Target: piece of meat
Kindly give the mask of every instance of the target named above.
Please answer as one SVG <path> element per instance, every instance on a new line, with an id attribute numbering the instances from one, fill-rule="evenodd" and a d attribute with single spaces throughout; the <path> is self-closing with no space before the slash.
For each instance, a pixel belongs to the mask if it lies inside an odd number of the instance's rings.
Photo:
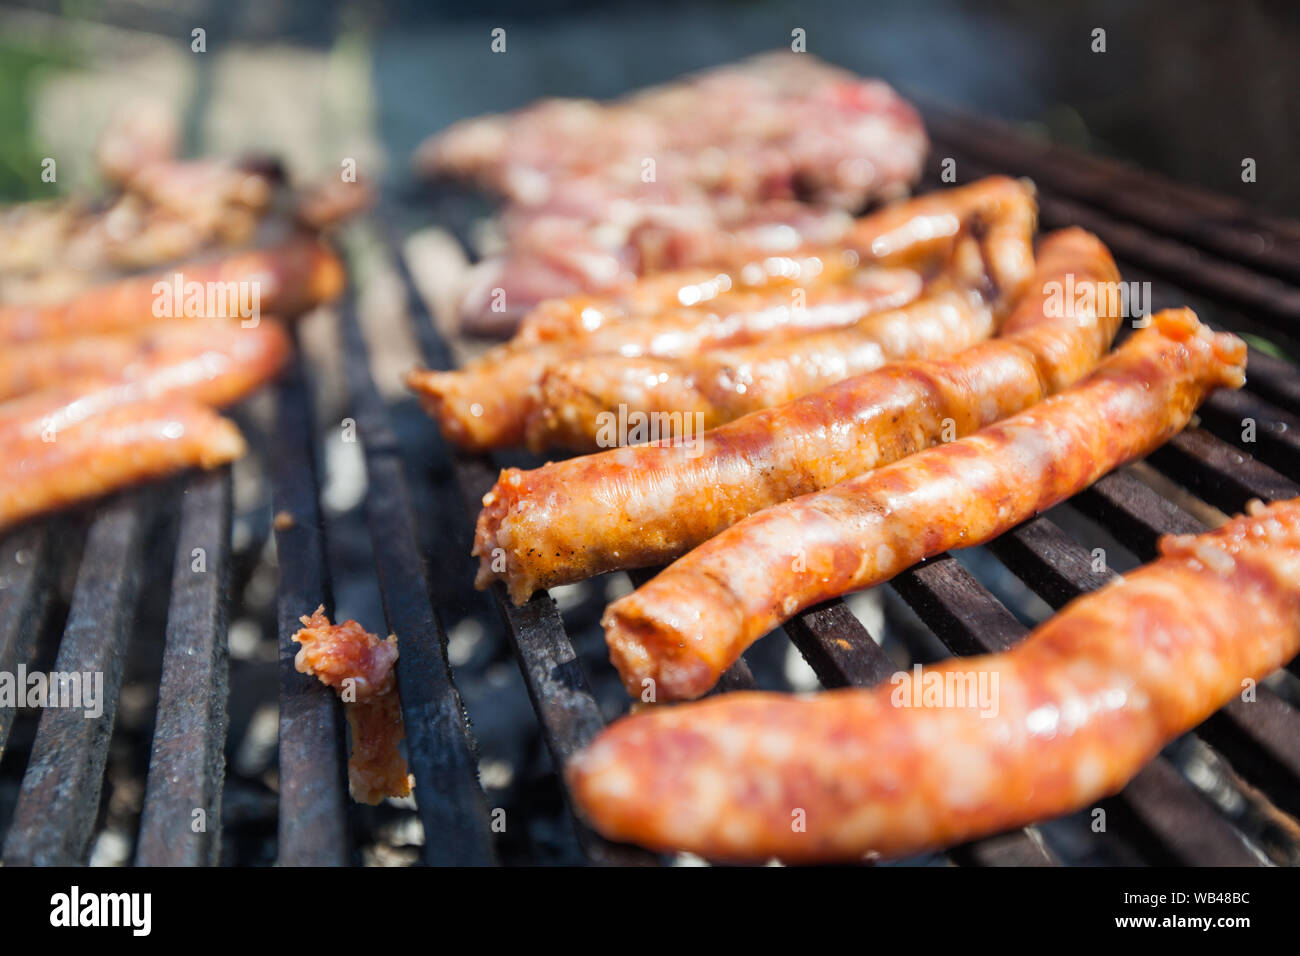
<path id="1" fill-rule="evenodd" d="M 1166 310 L 1126 342 L 1081 383 L 974 435 L 925 450 L 881 469 L 751 515 L 689 553 L 638 590 L 610 605 L 603 620 L 611 656 L 629 692 L 639 696 L 651 684 L 658 700 L 675 700 L 703 695 L 750 644 L 800 610 L 841 594 L 881 583 L 928 556 L 950 549 L 980 544 L 1078 492 L 1109 471 L 1152 450 L 1182 429 L 1202 400 L 1217 386 L 1239 387 L 1244 381 L 1245 344 L 1234 336 L 1205 329 L 1190 310 Z"/>
<path id="2" fill-rule="evenodd" d="M 528 316 L 515 339 L 464 368 L 446 372 L 415 371 L 407 380 L 449 440 L 478 451 L 520 443 L 527 437 L 538 448 L 552 442 L 585 450 L 595 447 L 595 414 L 627 405 L 630 411 L 652 411 L 666 406 L 638 407 L 635 396 L 652 374 L 677 388 L 684 370 L 625 361 L 633 356 L 688 358 L 697 351 L 822 331 L 853 319 L 853 311 L 816 306 L 853 303 L 859 294 L 867 314 L 915 300 L 917 276 L 931 292 L 951 287 L 979 289 L 999 318 L 1028 280 L 1033 264 L 1032 235 L 1037 212 L 1032 190 L 1014 180 L 995 178 L 899 204 L 861 221 L 883 217 L 880 226 L 862 225 L 862 248 L 817 249 L 732 263 L 728 271 L 692 270 L 648 276 L 613 293 L 543 303 Z M 622 362 L 584 361 L 561 373 L 556 368 L 577 356 L 620 355 Z M 760 402 L 733 397 L 746 410 L 764 406 Z M 832 338 L 820 343 L 832 352 L 846 344 Z M 542 381 L 554 371 L 550 398 L 546 398 Z M 681 412 L 697 408 L 693 402 L 666 410 Z M 915 217 L 922 225 L 907 229 Z"/>
<path id="3" fill-rule="evenodd" d="M 702 298 L 652 315 L 635 315 L 611 305 L 580 305 L 590 328 L 575 325 L 560 335 L 560 302 L 552 306 L 550 330 L 527 343 L 501 345 L 464 368 L 449 372 L 413 371 L 406 379 L 432 417 L 439 421 L 446 436 L 461 445 L 481 450 L 524 442 L 529 417 L 535 412 L 547 370 L 576 356 L 626 357 L 637 356 L 682 357 L 713 348 L 762 340 L 776 341 L 855 322 L 880 310 L 906 306 L 921 292 L 921 278 L 912 271 L 868 268 L 848 274 L 838 283 L 806 285 L 756 281 L 760 289 L 737 290 L 714 296 L 699 291 L 700 285 L 731 285 L 726 274 L 681 287 Z"/>
<path id="4" fill-rule="evenodd" d="M 170 399 L 117 404 L 87 418 L 74 420 L 42 433 L 15 435 L 3 420 L 5 454 L 0 464 L 0 529 L 32 517 L 192 467 L 213 468 L 243 456 L 245 442 L 234 424 L 197 402 Z"/>
<path id="5" fill-rule="evenodd" d="M 405 797 L 411 793 L 411 779 L 400 750 L 404 727 L 394 668 L 399 653 L 395 634 L 382 641 L 352 620 L 332 625 L 321 607 L 311 614 L 300 617 L 303 627 L 291 637 L 301 645 L 295 657 L 295 670 L 315 677 L 338 692 L 344 704 L 353 742 L 348 769 L 350 792 L 356 801 L 378 805 L 385 797 Z"/>
<path id="6" fill-rule="evenodd" d="M 223 315 L 244 319 L 244 312 L 291 317 L 337 296 L 344 286 L 343 266 L 334 254 L 315 238 L 300 236 L 269 248 L 224 256 L 154 276 L 129 278 L 91 288 L 60 304 L 0 307 L 0 344 L 10 345 L 40 339 L 132 330 L 164 320 L 172 321 L 214 316 L 211 306 Z"/>
<path id="7" fill-rule="evenodd" d="M 678 425 L 668 434 L 692 438 L 753 411 L 776 406 L 898 360 L 941 357 L 957 352 L 989 337 L 994 331 L 993 310 L 979 294 L 968 290 L 932 293 L 899 309 L 867 315 L 845 328 L 736 348 L 708 350 L 685 360 L 653 357 L 590 356 L 564 361 L 547 370 L 540 386 L 540 397 L 526 424 L 525 437 L 532 450 L 561 447 L 584 451 L 628 443 L 612 425 L 633 412 Z"/>
<path id="8" fill-rule="evenodd" d="M 1053 310 L 1050 285 L 1072 275 L 1076 288 L 1109 288 L 1120 277 L 1104 244 L 1083 230 L 1069 229 L 1048 235 L 1040 246 L 1036 276 L 997 339 L 974 346 L 949 359 L 894 363 L 779 407 L 756 412 L 704 434 L 694 442 L 654 443 L 613 449 L 528 470 L 505 469 L 485 500 L 478 520 L 473 554 L 480 558 L 477 587 L 504 579 L 513 600 L 521 605 L 536 589 L 571 583 L 605 571 L 665 564 L 754 512 L 853 477 L 949 438 L 961 437 L 1071 385 L 1095 366 L 1109 347 L 1120 322 L 1118 302 L 1098 295 L 1065 314 Z"/>
<path id="9" fill-rule="evenodd" d="M 1077 811 L 1123 787 L 1161 748 L 1300 652 L 1300 499 L 1261 508 L 1201 536 L 1162 539 L 1160 559 L 1099 591 L 1073 601 L 1009 652 L 956 659 L 898 675 L 878 688 L 839 690 L 802 698 L 766 693 L 736 693 L 677 707 L 654 708 L 615 723 L 569 763 L 569 786 L 582 813 L 606 837 L 665 850 L 684 850 L 715 859 L 824 861 L 907 855 Z"/>
<path id="10" fill-rule="evenodd" d="M 137 387 L 126 391 L 129 400 L 167 395 L 182 396 L 217 407 L 232 404 L 276 375 L 286 363 L 293 347 L 282 325 L 269 319 L 246 329 L 237 321 L 213 319 L 161 324 L 130 332 L 44 340 L 6 347 L 0 354 L 0 401 L 51 387 L 63 393 L 84 395 L 109 383 L 135 383 Z M 6 406 L 0 403 L 0 419 L 6 418 Z"/>
<path id="11" fill-rule="evenodd" d="M 685 184 L 705 194 L 750 199 L 798 197 L 843 208 L 860 207 L 872 198 L 900 196 L 919 177 L 927 143 L 918 114 L 882 81 L 862 79 L 805 55 L 786 52 L 755 57 L 603 104 L 587 100 L 549 99 L 513 113 L 463 121 L 423 143 L 417 154 L 417 165 L 428 174 L 473 178 L 522 205 L 538 206 L 552 199 L 557 186 L 585 176 L 613 185 Z M 646 156 L 658 160 L 657 174 L 652 180 L 643 175 Z"/>
<path id="12" fill-rule="evenodd" d="M 647 271 L 715 262 L 719 256 L 785 254 L 801 243 L 835 241 L 851 223 L 847 215 L 871 202 L 904 195 L 919 177 L 927 143 L 918 115 L 887 86 L 822 64 L 805 54 L 775 54 L 692 76 L 676 83 L 605 104 L 576 100 L 546 100 L 507 116 L 492 116 L 460 122 L 422 145 L 416 161 L 427 173 L 472 178 L 507 197 L 512 204 L 502 218 L 507 249 L 473 273 L 461 307 L 465 329 L 477 333 L 504 332 L 540 299 L 611 289 Z M 505 312 L 488 307 L 501 304 L 496 289 L 505 292 Z"/>

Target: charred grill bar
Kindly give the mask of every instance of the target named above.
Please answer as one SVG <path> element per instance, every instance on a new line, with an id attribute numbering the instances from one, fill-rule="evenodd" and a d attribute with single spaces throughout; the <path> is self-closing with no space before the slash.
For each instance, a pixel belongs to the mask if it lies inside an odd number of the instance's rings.
<path id="1" fill-rule="evenodd" d="M 15 810 L 1 823 L 5 864 L 85 862 L 98 813 L 108 744 L 138 596 L 152 575 L 171 580 L 156 721 L 135 862 L 199 865 L 217 862 L 226 725 L 226 625 L 229 615 L 231 477 L 224 470 L 186 479 L 171 565 L 154 567 L 142 551 L 157 510 L 149 490 L 120 496 L 94 511 L 82 546 L 75 520 L 61 516 L 16 530 L 0 544 L 0 671 L 13 673 L 49 634 L 58 641 L 53 671 L 104 673 L 103 716 L 96 720 L 69 709 L 43 709 Z M 1173 286 L 1205 298 L 1209 320 L 1263 331 L 1293 349 L 1300 336 L 1300 226 L 1265 219 L 1219 197 L 1169 183 L 1135 169 L 1025 139 L 1001 124 L 930 107 L 935 157 L 955 157 L 961 182 L 994 170 L 1032 176 L 1038 187 L 1045 226 L 1082 225 L 1111 245 L 1125 278 L 1151 275 L 1161 297 Z M 426 863 L 496 863 L 490 812 L 478 782 L 476 746 L 447 657 L 441 604 L 447 580 L 466 579 L 470 558 L 421 548 L 412 517 L 411 483 L 427 480 L 404 461 L 386 407 L 370 376 L 366 337 L 349 302 L 341 312 L 344 378 L 367 469 L 366 515 L 388 627 L 400 637 L 399 678 Z M 279 570 L 279 863 L 338 865 L 352 860 L 341 707 L 331 691 L 293 669 L 297 617 L 322 604 L 331 612 L 311 372 L 299 358 L 276 390 L 276 453 L 269 462 Z M 1248 500 L 1300 497 L 1300 372 L 1285 361 L 1252 349 L 1245 391 L 1216 395 L 1200 412 L 1200 422 L 1148 458 L 1145 466 L 1215 509 L 1238 512 Z M 1270 857 L 1162 755 L 1106 805 L 1116 810 L 1116 839 L 1146 862 L 1258 865 Z M 491 591 L 557 770 L 604 726 L 597 699 L 554 600 L 544 593 L 515 608 L 499 583 Z M 1300 712 L 1264 686 L 1255 702 L 1229 704 L 1190 736 L 1281 813 L 1300 814 Z M 941 555 L 898 576 L 890 586 L 953 655 L 992 652 L 1014 645 L 1027 628 L 987 587 L 951 555 Z M 1038 516 L 989 544 L 989 552 L 1053 609 L 1107 582 L 1112 572 L 1094 570 L 1092 546 L 1053 518 Z M 1159 535 L 1202 530 L 1202 520 L 1127 468 L 1108 476 L 1067 503 L 1083 527 L 1098 527 L 1143 562 L 1152 558 Z M 826 688 L 886 680 L 896 667 L 844 600 L 835 600 L 800 614 L 783 628 Z M 949 849 L 938 861 L 968 865 L 1050 865 L 1063 862 L 1035 826 Z M 436 442 L 437 454 L 459 484 L 459 495 L 442 493 L 437 506 L 467 522 L 497 474 L 493 460 L 458 453 Z M 452 361 L 392 237 L 388 249 L 404 283 L 416 338 L 427 365 L 446 368 Z M 664 860 L 641 849 L 608 843 L 575 818 L 579 846 L 593 864 L 652 864 Z M 76 583 L 65 621 L 54 597 L 60 568 L 76 561 Z M 753 688 L 755 679 L 743 659 L 722 680 L 719 693 Z M 0 760 L 16 711 L 0 707 Z M 188 826 L 200 810 L 207 827 Z"/>

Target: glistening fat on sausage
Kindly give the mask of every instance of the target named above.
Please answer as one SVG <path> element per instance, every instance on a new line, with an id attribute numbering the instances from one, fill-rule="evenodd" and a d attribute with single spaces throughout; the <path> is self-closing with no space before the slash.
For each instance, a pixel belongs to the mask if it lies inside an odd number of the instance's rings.
<path id="1" fill-rule="evenodd" d="M 1181 430 L 1202 401 L 1215 387 L 1243 385 L 1246 345 L 1238 338 L 1204 328 L 1189 309 L 1162 311 L 1078 385 L 963 439 L 934 447 L 873 472 L 751 515 L 680 559 L 641 588 L 613 603 L 603 618 L 612 659 L 630 693 L 639 695 L 650 685 L 659 700 L 693 698 L 705 693 L 750 644 L 804 607 L 882 582 L 931 554 L 984 542 L 1081 490 L 1111 470 L 1149 452 Z"/>
<path id="2" fill-rule="evenodd" d="M 618 721 L 571 761 L 568 781 L 585 817 L 607 837 L 665 850 L 686 850 L 713 859 L 815 861 L 852 860 L 868 854 L 898 856 L 967 840 L 1077 810 L 1120 789 L 1169 741 L 1198 724 L 1242 691 L 1243 681 L 1261 679 L 1300 651 L 1300 499 L 1261 508 L 1201 536 L 1163 539 L 1160 559 L 1093 594 L 1077 599 L 1007 653 L 946 661 L 875 688 L 832 691 L 802 699 L 770 693 L 736 693 L 678 707 L 660 707 Z"/>

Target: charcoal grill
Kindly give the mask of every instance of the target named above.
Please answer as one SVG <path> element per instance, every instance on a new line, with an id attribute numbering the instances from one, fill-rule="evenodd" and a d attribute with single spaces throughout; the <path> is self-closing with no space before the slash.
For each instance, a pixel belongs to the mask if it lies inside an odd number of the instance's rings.
<path id="1" fill-rule="evenodd" d="M 51 709 L 41 715 L 13 813 L 1 822 L 4 864 L 84 863 L 98 816 L 115 709 L 132 635 L 152 622 L 134 619 L 141 595 L 170 578 L 165 619 L 153 623 L 164 636 L 156 722 L 134 860 L 140 865 L 218 863 L 227 707 L 227 630 L 231 552 L 231 474 L 224 470 L 182 479 L 163 489 L 180 508 L 168 557 L 159 560 L 146 532 L 161 495 L 153 487 L 122 495 L 96 509 L 83 536 L 64 517 L 23 527 L 0 544 L 0 671 L 27 661 L 44 633 L 57 639 L 56 671 L 102 671 L 107 699 L 102 719 Z M 930 187 L 939 185 L 940 159 L 955 158 L 959 183 L 996 171 L 1029 176 L 1037 183 L 1045 228 L 1076 224 L 1095 232 L 1112 248 L 1126 279 L 1151 280 L 1157 307 L 1192 302 L 1212 324 L 1261 335 L 1300 356 L 1300 225 L 1261 217 L 1235 203 L 1116 163 L 1028 139 L 1005 125 L 932 105 L 925 108 L 934 143 Z M 442 607 L 448 592 L 468 584 L 471 561 L 462 550 L 423 546 L 414 519 L 412 488 L 431 495 L 450 520 L 469 523 L 499 464 L 434 443 L 433 460 L 414 470 L 396 438 L 388 406 L 371 379 L 366 339 L 350 298 L 339 314 L 346 386 L 362 444 L 368 484 L 365 511 L 388 628 L 400 637 L 399 677 L 426 864 L 495 864 L 493 815 L 479 785 L 475 741 L 447 659 Z M 987 545 L 998 561 L 1053 608 L 1106 583 L 1115 572 L 1094 570 L 1093 539 L 1115 540 L 1140 561 L 1152 559 L 1159 535 L 1200 531 L 1207 512 L 1239 512 L 1252 497 L 1268 501 L 1300 496 L 1300 372 L 1287 361 L 1251 347 L 1247 388 L 1212 397 L 1192 426 L 1140 465 L 1110 474 L 1050 516 L 1037 516 Z M 1116 822 L 1098 835 L 1128 862 L 1239 865 L 1300 862 L 1272 833 L 1300 834 L 1300 713 L 1283 694 L 1261 685 L 1256 703 L 1233 702 L 1151 763 L 1115 797 L 1102 803 Z M 279 570 L 279 773 L 277 861 L 285 865 L 351 862 L 343 723 L 334 693 L 293 669 L 297 616 L 323 604 L 332 613 L 311 372 L 299 357 L 274 391 L 276 448 L 269 465 Z M 582 662 L 556 603 L 546 592 L 515 608 L 499 583 L 491 592 L 557 771 L 605 725 L 585 668 L 609 662 Z M 889 586 L 952 655 L 1005 650 L 1025 633 L 1027 625 L 958 558 L 944 553 L 898 576 Z M 898 668 L 845 601 L 834 600 L 795 616 L 783 629 L 826 688 L 880 683 Z M 919 862 L 969 865 L 1054 865 L 1068 861 L 1036 825 L 929 855 Z M 415 337 L 429 367 L 450 367 L 453 355 L 418 293 L 402 254 L 396 207 L 387 207 L 376 227 L 404 283 Z M 1174 759 L 1181 744 L 1213 763 L 1276 830 L 1262 831 L 1214 800 Z M 578 846 L 592 864 L 655 865 L 666 858 L 606 841 L 575 819 Z M 54 600 L 56 575 L 71 563 L 77 575 L 66 615 Z M 719 693 L 756 686 L 743 659 L 724 676 Z M 433 471 L 453 475 L 460 495 L 424 487 Z M 0 710 L 0 758 L 11 729 L 13 710 Z M 1243 421 L 1256 422 L 1255 441 L 1243 440 Z M 200 548 L 209 573 L 192 573 Z"/>

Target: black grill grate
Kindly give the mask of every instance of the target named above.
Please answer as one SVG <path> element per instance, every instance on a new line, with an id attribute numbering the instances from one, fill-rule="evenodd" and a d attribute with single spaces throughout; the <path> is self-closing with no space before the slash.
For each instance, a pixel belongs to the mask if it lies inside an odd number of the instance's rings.
<path id="1" fill-rule="evenodd" d="M 231 555 L 231 478 L 226 470 L 186 479 L 171 568 L 152 569 L 142 551 L 158 506 L 147 489 L 101 505 L 90 520 L 53 668 L 104 673 L 107 700 L 99 721 L 55 709 L 42 713 L 15 808 L 4 826 L 4 863 L 84 863 L 99 808 L 107 750 L 136 604 L 149 575 L 167 574 L 171 582 L 156 725 L 136 852 L 141 864 L 210 864 L 218 860 L 227 701 L 226 629 Z M 1035 178 L 1046 228 L 1077 223 L 1110 244 L 1126 278 L 1152 276 L 1160 302 L 1203 296 L 1211 322 L 1266 333 L 1294 353 L 1299 333 L 1300 226 L 1263 219 L 1224 199 L 1164 182 L 1138 170 L 1027 140 L 1005 126 L 936 108 L 927 111 L 937 157 L 954 157 L 963 181 L 997 170 Z M 446 655 L 443 603 L 470 560 L 457 551 L 422 546 L 413 519 L 412 483 L 428 481 L 403 458 L 386 405 L 371 379 L 366 340 L 350 300 L 340 313 L 344 379 L 364 451 L 367 486 L 365 513 L 387 625 L 400 639 L 399 678 L 423 841 L 422 863 L 492 864 L 496 861 L 491 815 L 478 781 L 475 743 Z M 1213 396 L 1194 426 L 1134 468 L 1106 476 L 1056 515 L 1035 517 L 987 546 L 996 559 L 1053 609 L 1107 582 L 1112 572 L 1096 572 L 1082 529 L 1099 529 L 1143 561 L 1153 558 L 1160 534 L 1196 532 L 1206 526 L 1186 498 L 1177 503 L 1152 486 L 1161 475 L 1214 509 L 1239 512 L 1250 498 L 1273 500 L 1300 495 L 1292 476 L 1300 474 L 1300 373 L 1286 361 L 1252 349 L 1247 390 Z M 299 358 L 276 390 L 275 447 L 269 462 L 279 570 L 279 863 L 339 865 L 352 859 L 341 709 L 332 692 L 292 668 L 298 615 L 332 604 L 318 472 L 313 378 Z M 1117 839 L 1142 862 L 1251 865 L 1280 860 L 1188 780 L 1168 750 L 1104 805 L 1115 809 Z M 600 706 L 556 603 L 545 593 L 516 608 L 497 584 L 492 592 L 557 773 L 605 725 Z M 1280 695 L 1261 686 L 1257 703 L 1231 703 L 1187 738 L 1236 775 L 1278 814 L 1300 814 L 1300 713 Z M 895 578 L 890 588 L 953 655 L 1002 651 L 1023 636 L 1027 626 L 958 559 L 945 553 Z M 31 659 L 41 634 L 59 626 L 55 579 L 81 539 L 65 516 L 20 528 L 0 545 L 0 671 Z M 796 616 L 783 629 L 825 687 L 866 686 L 886 679 L 897 666 L 843 600 L 833 600 Z M 1062 860 L 1037 826 L 952 848 L 931 862 L 967 865 L 1052 865 Z M 459 495 L 434 491 L 437 508 L 468 522 L 497 473 L 497 462 L 452 451 L 435 441 L 435 454 L 459 487 Z M 386 249 L 402 280 L 414 333 L 426 365 L 449 368 L 451 357 L 390 234 Z M 663 863 L 655 854 L 607 842 L 575 819 L 580 849 L 593 864 Z M 725 675 L 718 693 L 755 687 L 755 677 L 743 659 Z M 0 708 L 0 759 L 15 713 Z M 1256 441 L 1244 441 L 1242 422 L 1256 420 Z M 191 573 L 198 554 L 208 573 Z"/>

